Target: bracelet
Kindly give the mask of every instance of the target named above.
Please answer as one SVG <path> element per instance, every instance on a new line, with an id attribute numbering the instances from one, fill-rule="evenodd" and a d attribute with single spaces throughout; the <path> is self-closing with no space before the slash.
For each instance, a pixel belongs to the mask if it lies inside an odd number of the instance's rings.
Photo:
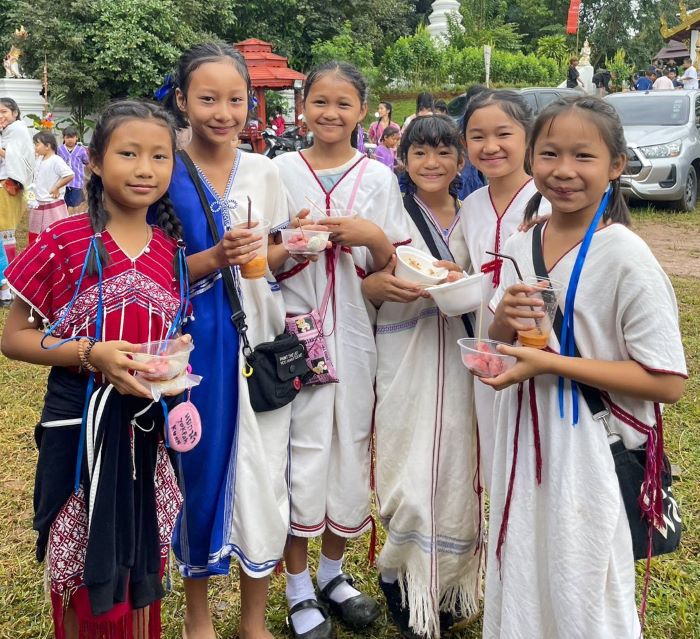
<path id="1" fill-rule="evenodd" d="M 87 337 L 88 338 L 83 338 L 78 341 L 78 352 L 81 369 L 85 369 L 91 372 L 98 372 L 96 368 L 89 362 L 89 356 L 92 349 L 97 340 L 95 338 Z"/>

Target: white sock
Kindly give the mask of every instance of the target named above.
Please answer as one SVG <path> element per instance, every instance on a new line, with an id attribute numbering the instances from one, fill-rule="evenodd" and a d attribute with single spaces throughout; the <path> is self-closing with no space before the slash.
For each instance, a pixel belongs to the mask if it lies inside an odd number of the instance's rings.
<path id="1" fill-rule="evenodd" d="M 290 609 L 302 601 L 311 599 L 316 600 L 316 596 L 312 580 L 308 568 L 302 572 L 297 574 L 291 574 L 286 571 L 286 594 L 288 605 Z M 292 619 L 295 629 L 298 634 L 302 634 L 311 630 L 323 622 L 324 618 L 319 610 L 312 608 L 308 608 L 292 614 Z"/>
<path id="2" fill-rule="evenodd" d="M 342 568 L 343 558 L 336 560 L 329 559 L 321 552 L 318 570 L 316 576 L 317 584 L 321 590 L 336 577 L 342 573 Z M 334 588 L 329 597 L 337 603 L 341 603 L 350 598 L 362 594 L 347 582 L 343 582 Z"/>
<path id="3" fill-rule="evenodd" d="M 383 569 L 380 574 L 383 582 L 387 584 L 391 584 L 398 581 L 398 569 Z"/>

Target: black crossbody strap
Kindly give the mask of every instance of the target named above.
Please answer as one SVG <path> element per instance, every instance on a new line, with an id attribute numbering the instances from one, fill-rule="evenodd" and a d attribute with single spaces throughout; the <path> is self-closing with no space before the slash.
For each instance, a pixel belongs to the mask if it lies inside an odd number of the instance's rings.
<path id="1" fill-rule="evenodd" d="M 411 194 L 406 194 L 403 199 L 404 207 L 418 229 L 432 255 L 440 260 L 440 253 L 428 225 L 423 214 L 414 198 Z M 468 336 L 474 338 L 474 332 L 472 324 L 467 314 L 460 316 Z"/>
<path id="2" fill-rule="evenodd" d="M 535 273 L 538 278 L 549 278 L 549 274 L 546 268 L 543 255 L 542 244 L 542 232 L 544 223 L 540 223 L 533 228 L 532 239 L 532 254 Z M 600 391 L 593 387 L 577 382 L 579 388 L 593 416 L 596 417 L 608 412 L 606 407 L 602 400 Z M 556 315 L 554 319 L 553 326 L 556 335 L 560 342 L 563 325 L 563 315 L 559 306 L 557 306 Z M 574 343 L 574 353 L 576 357 L 581 357 L 578 346 Z"/>
<path id="3" fill-rule="evenodd" d="M 231 267 L 227 267 L 220 270 L 232 313 L 231 320 L 238 332 L 243 342 L 244 350 L 244 355 L 248 355 L 251 351 L 247 336 L 246 316 L 242 308 L 237 291 Z M 187 153 L 183 149 L 177 152 L 182 160 L 195 187 L 207 220 L 211 236 L 215 246 L 221 238 L 212 213 L 210 205 L 203 188 L 196 167 Z"/>

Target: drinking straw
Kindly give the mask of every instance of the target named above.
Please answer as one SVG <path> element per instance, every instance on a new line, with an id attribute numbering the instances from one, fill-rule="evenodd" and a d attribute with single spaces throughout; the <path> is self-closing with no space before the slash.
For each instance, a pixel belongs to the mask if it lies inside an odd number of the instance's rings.
<path id="1" fill-rule="evenodd" d="M 514 267 L 518 276 L 519 280 L 524 283 L 524 279 L 518 265 L 516 260 L 511 256 L 497 252 L 485 251 L 487 254 L 504 259 L 510 260 Z M 543 333 L 540 323 L 539 319 L 533 318 L 536 327 L 539 332 Z M 531 311 L 535 312 L 535 308 L 530 305 L 529 307 Z"/>
<path id="2" fill-rule="evenodd" d="M 326 211 L 324 210 L 308 196 L 305 196 L 305 198 L 311 205 L 314 208 L 324 217 L 328 216 L 327 215 Z"/>
<path id="3" fill-rule="evenodd" d="M 247 228 L 250 229 L 251 227 L 251 220 L 252 206 L 252 202 L 250 196 L 247 196 L 248 205 L 247 214 Z"/>
<path id="4" fill-rule="evenodd" d="M 477 345 L 481 343 L 482 329 L 482 322 L 484 307 L 484 297 L 482 293 L 480 304 L 479 318 L 477 338 Z"/>

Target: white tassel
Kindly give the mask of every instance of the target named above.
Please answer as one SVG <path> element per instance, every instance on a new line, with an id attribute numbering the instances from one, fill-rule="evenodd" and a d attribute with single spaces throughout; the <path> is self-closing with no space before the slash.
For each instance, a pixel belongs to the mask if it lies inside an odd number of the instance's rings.
<path id="1" fill-rule="evenodd" d="M 123 338 L 124 316 L 125 317 L 126 298 L 124 298 L 122 304 L 120 323 L 119 334 L 119 340 L 122 340 Z"/>
<path id="2" fill-rule="evenodd" d="M 152 314 L 152 302 L 149 301 L 148 323 L 148 343 L 150 344 L 152 340 L 151 339 L 151 332 L 152 320 L 151 322 Z"/>

